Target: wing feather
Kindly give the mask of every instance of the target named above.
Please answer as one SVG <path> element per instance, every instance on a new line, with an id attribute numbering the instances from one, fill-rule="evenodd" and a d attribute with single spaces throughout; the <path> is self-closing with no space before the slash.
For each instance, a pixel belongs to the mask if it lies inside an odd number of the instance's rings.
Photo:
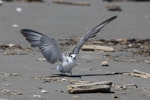
<path id="1" fill-rule="evenodd" d="M 79 52 L 85 41 L 86 41 L 91 38 L 96 36 L 97 34 L 102 28 L 113 20 L 117 18 L 117 16 L 114 16 L 104 21 L 93 28 L 86 33 L 86 35 L 81 38 L 75 47 L 70 53 L 69 55 L 73 54 L 77 54 L 75 55 L 79 54 Z"/>
<path id="2" fill-rule="evenodd" d="M 62 53 L 58 45 L 54 39 L 47 36 L 41 33 L 37 32 L 33 30 L 27 29 L 22 29 L 21 32 L 26 39 L 31 45 L 33 47 L 38 47 L 41 51 L 43 55 L 47 60 L 49 62 L 53 64 L 54 63 L 58 61 L 58 60 L 61 61 L 63 60 Z"/>

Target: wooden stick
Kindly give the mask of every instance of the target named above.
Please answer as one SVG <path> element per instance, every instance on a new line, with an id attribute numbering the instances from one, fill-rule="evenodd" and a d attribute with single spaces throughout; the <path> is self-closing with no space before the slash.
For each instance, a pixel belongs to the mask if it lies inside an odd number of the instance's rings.
<path id="1" fill-rule="evenodd" d="M 59 0 L 54 0 L 53 3 L 60 4 L 73 5 L 86 6 L 90 6 L 91 4 L 90 3 L 80 2 L 67 1 Z"/>
<path id="2" fill-rule="evenodd" d="M 150 74 L 145 72 L 144 72 L 134 69 L 133 72 L 128 72 L 123 74 L 125 74 L 137 77 L 148 78 L 150 78 Z"/>
<path id="3" fill-rule="evenodd" d="M 89 83 L 83 84 L 71 85 L 67 86 L 67 88 L 68 92 L 72 94 L 81 93 L 94 93 L 99 92 L 106 93 L 110 93 L 111 85 L 112 87 L 112 82 L 106 81 L 107 82 L 103 82 Z"/>
<path id="4" fill-rule="evenodd" d="M 138 74 L 145 75 L 150 75 L 149 73 L 143 72 L 136 69 L 134 69 L 133 72 Z"/>
<path id="5" fill-rule="evenodd" d="M 87 51 L 93 51 L 98 50 L 108 52 L 114 52 L 115 50 L 113 47 L 107 46 L 93 45 L 83 45 L 82 50 Z"/>

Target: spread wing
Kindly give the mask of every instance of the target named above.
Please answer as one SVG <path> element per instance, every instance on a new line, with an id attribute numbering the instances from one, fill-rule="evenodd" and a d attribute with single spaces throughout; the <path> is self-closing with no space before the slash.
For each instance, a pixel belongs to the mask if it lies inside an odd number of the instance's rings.
<path id="1" fill-rule="evenodd" d="M 96 26 L 92 29 L 87 32 L 85 36 L 82 37 L 75 47 L 70 53 L 69 55 L 73 54 L 77 54 L 75 55 L 79 54 L 79 52 L 85 41 L 86 41 L 91 38 L 96 36 L 97 34 L 102 28 L 113 20 L 117 18 L 117 16 L 114 16 L 104 21 Z"/>
<path id="2" fill-rule="evenodd" d="M 61 61 L 63 60 L 63 55 L 59 47 L 58 46 L 58 45 L 54 39 L 47 36 L 41 33 L 37 32 L 33 30 L 27 29 L 22 29 L 21 32 L 26 39 L 31 45 L 33 47 L 38 47 L 41 51 L 43 55 L 47 60 L 49 62 L 53 64 L 54 63 L 58 61 L 58 60 Z"/>

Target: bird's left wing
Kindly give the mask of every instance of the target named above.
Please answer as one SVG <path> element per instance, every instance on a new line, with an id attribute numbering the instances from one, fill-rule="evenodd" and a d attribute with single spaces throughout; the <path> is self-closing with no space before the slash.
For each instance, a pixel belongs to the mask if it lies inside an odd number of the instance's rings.
<path id="1" fill-rule="evenodd" d="M 39 32 L 33 30 L 27 29 L 22 29 L 21 32 L 26 39 L 31 45 L 33 47 L 38 47 L 41 51 L 43 55 L 47 60 L 49 62 L 53 64 L 54 63 L 58 61 L 59 59 L 59 61 L 63 61 L 63 55 L 59 47 L 54 39 L 43 34 Z"/>
<path id="2" fill-rule="evenodd" d="M 117 18 L 117 16 L 114 16 L 104 21 L 96 26 L 92 29 L 87 32 L 85 36 L 82 37 L 75 47 L 70 53 L 69 55 L 74 54 L 76 55 L 80 53 L 79 52 L 85 41 L 86 41 L 91 38 L 96 36 L 97 34 L 102 28 L 113 20 Z"/>

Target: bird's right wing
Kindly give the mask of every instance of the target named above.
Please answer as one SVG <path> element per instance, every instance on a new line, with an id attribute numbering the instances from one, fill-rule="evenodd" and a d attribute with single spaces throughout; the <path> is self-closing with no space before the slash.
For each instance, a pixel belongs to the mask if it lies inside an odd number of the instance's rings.
<path id="1" fill-rule="evenodd" d="M 22 29 L 21 32 L 26 39 L 31 45 L 33 47 L 38 47 L 41 51 L 44 57 L 46 58 L 48 62 L 52 63 L 52 64 L 58 61 L 59 59 L 59 61 L 63 61 L 63 55 L 55 40 L 54 39 L 47 36 L 41 33 L 28 29 Z"/>
<path id="2" fill-rule="evenodd" d="M 73 54 L 77 54 L 75 55 L 79 54 L 79 52 L 85 41 L 86 41 L 91 38 L 96 36 L 97 34 L 102 28 L 113 20 L 117 18 L 117 16 L 114 16 L 104 21 L 96 26 L 92 29 L 87 32 L 85 36 L 82 37 L 75 47 L 70 53 L 69 55 Z"/>

